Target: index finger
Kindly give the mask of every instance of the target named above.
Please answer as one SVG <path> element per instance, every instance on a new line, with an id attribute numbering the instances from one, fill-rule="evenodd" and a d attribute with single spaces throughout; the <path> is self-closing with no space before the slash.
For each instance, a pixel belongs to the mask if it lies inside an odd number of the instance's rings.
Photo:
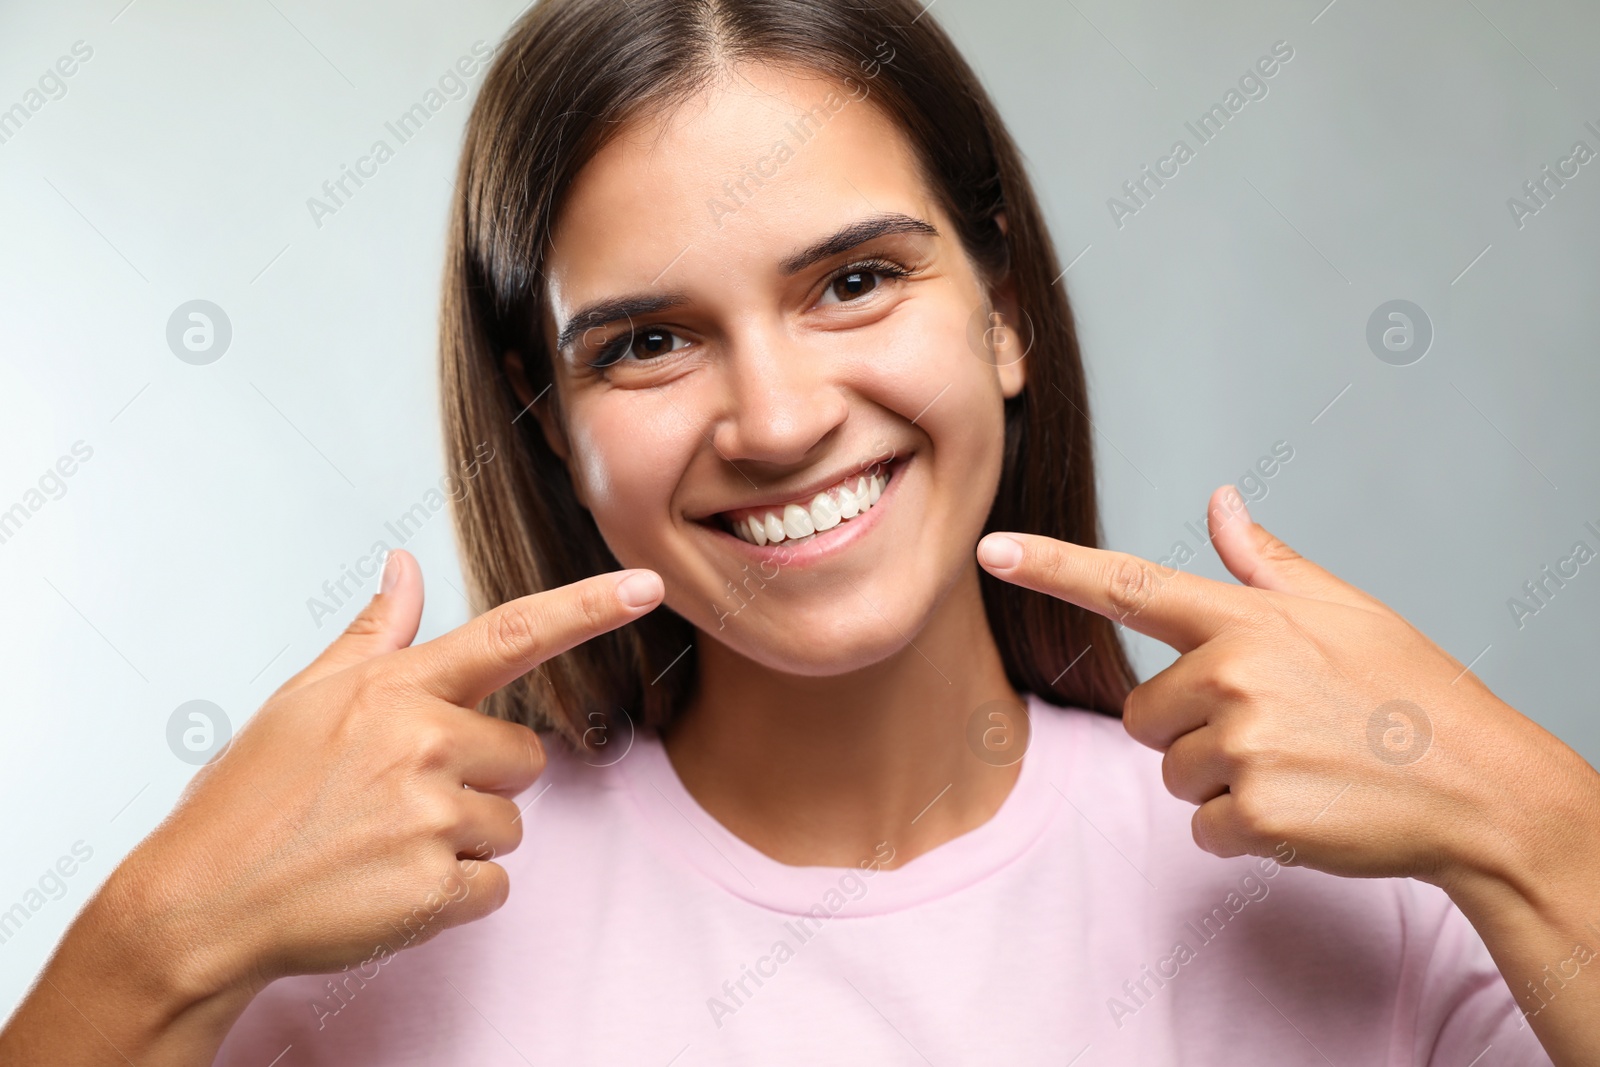
<path id="1" fill-rule="evenodd" d="M 640 569 L 598 575 L 562 587 L 508 601 L 440 637 L 397 653 L 412 662 L 409 672 L 429 693 L 463 707 L 473 707 L 490 693 L 515 680 L 549 658 L 644 615 L 662 600 L 663 584 L 656 572 Z"/>
<path id="2" fill-rule="evenodd" d="M 1243 612 L 1236 588 L 1124 553 L 1085 547 L 1038 535 L 1010 533 L 988 535 L 978 545 L 978 559 L 986 570 L 1005 581 L 1066 600 L 1161 641 L 1183 654 L 1211 639 Z"/>

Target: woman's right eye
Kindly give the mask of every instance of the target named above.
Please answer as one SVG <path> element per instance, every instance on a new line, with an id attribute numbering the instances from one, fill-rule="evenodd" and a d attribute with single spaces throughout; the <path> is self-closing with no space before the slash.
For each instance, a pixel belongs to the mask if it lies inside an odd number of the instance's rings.
<path id="1" fill-rule="evenodd" d="M 646 362 L 686 346 L 688 342 L 673 332 L 664 328 L 649 327 L 631 331 L 604 345 L 596 359 L 590 362 L 590 367 L 605 368 L 622 361 Z"/>

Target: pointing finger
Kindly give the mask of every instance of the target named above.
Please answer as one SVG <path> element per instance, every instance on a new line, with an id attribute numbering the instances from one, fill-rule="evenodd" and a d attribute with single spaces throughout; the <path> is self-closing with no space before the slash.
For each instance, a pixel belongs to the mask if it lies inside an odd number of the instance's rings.
<path id="1" fill-rule="evenodd" d="M 486 696 L 535 668 L 538 664 L 589 639 L 631 622 L 659 604 L 664 592 L 661 578 L 651 570 L 632 570 L 595 576 L 566 586 L 512 600 L 431 641 L 399 654 L 411 654 L 411 674 L 432 694 L 463 707 L 472 708 Z"/>
<path id="2" fill-rule="evenodd" d="M 988 535 L 978 545 L 978 559 L 995 577 L 1071 602 L 1166 643 L 1182 653 L 1201 645 L 1246 611 L 1235 588 L 1162 566 L 1129 554 L 1084 547 L 1038 535 L 1009 533 Z"/>

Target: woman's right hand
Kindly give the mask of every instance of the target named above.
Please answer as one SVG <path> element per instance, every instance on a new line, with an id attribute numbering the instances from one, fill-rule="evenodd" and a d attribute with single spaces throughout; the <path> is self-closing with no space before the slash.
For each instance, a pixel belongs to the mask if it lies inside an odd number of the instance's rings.
<path id="1" fill-rule="evenodd" d="M 273 979 L 290 974 L 333 972 L 422 941 L 499 908 L 510 892 L 506 872 L 487 858 L 518 847 L 522 823 L 514 798 L 544 769 L 543 747 L 534 731 L 472 710 L 489 694 L 566 649 L 640 617 L 661 601 L 661 580 L 651 571 L 616 572 L 506 603 L 434 640 L 412 647 L 422 608 L 422 579 L 414 557 L 392 551 L 381 590 L 339 639 L 268 699 L 224 751 L 195 775 L 173 812 L 121 864 L 65 937 L 42 977 L 0 1036 L 0 1062 L 122 1063 L 133 1049 L 176 1053 L 162 1062 L 207 1063 L 247 1000 Z M 139 969 L 142 986 L 163 991 L 151 1004 L 130 1005 L 105 972 L 118 964 Z M 70 1052 L 63 1030 L 84 1036 L 81 1052 Z"/>

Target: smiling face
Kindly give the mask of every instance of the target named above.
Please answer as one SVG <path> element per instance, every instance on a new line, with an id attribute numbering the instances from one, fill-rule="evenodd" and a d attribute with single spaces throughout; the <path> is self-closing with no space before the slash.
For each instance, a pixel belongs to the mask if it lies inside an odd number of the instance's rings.
<path id="1" fill-rule="evenodd" d="M 987 293 L 898 128 L 870 101 L 870 81 L 848 86 L 767 66 L 747 66 L 669 114 L 630 126 L 591 159 L 570 188 L 549 249 L 546 330 L 565 426 L 544 426 L 613 555 L 626 567 L 649 567 L 664 577 L 667 604 L 706 635 L 770 669 L 831 676 L 878 662 L 912 642 L 964 576 L 976 601 L 974 550 L 1002 471 L 1003 401 L 1023 388 L 1022 360 L 973 350 L 969 337 L 988 304 Z"/>

